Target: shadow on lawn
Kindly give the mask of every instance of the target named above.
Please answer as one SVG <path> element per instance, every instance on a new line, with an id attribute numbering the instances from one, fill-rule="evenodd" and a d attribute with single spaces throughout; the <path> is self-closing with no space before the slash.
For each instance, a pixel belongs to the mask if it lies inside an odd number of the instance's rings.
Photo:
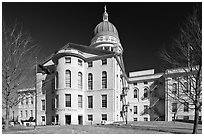
<path id="1" fill-rule="evenodd" d="M 119 125 L 111 124 L 109 125 L 104 125 L 104 127 L 110 127 L 125 128 L 134 129 L 141 130 L 145 130 L 149 131 L 147 130 L 151 131 L 164 132 L 176 134 L 190 134 L 193 129 L 189 128 L 174 128 L 164 127 L 160 128 L 152 127 L 144 126 L 140 126 L 128 125 L 130 124 L 126 125 L 127 124 Z M 180 132 L 183 130 L 187 130 L 190 132 Z M 203 129 L 199 129 L 197 130 L 201 130 Z"/>

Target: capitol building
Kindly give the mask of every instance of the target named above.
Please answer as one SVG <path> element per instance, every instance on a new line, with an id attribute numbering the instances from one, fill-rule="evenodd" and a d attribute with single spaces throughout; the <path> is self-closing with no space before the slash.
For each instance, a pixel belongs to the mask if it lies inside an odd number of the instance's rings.
<path id="1" fill-rule="evenodd" d="M 188 107 L 182 106 L 175 106 L 175 102 L 168 101 L 165 91 L 168 85 L 175 83 L 173 74 L 169 74 L 169 76 L 164 76 L 164 73 L 155 73 L 153 69 L 131 72 L 126 74 L 123 58 L 123 52 L 125 49 L 121 43 L 118 31 L 114 25 L 109 21 L 107 12 L 105 7 L 101 22 L 95 26 L 93 39 L 92 38 L 89 46 L 72 43 L 69 43 L 54 53 L 44 62 L 39 66 L 37 74 L 37 91 L 34 89 L 21 90 L 20 92 L 29 96 L 20 102 L 11 112 L 11 117 L 21 120 L 29 119 L 31 117 L 37 118 L 37 125 L 46 125 L 57 124 L 64 125 L 71 124 L 78 125 L 106 124 L 115 122 L 126 121 L 171 121 L 174 116 L 174 112 L 171 108 L 182 108 L 177 115 L 177 119 L 193 120 L 194 112 L 186 109 Z M 37 117 L 35 111 L 36 105 L 37 107 Z M 36 91 L 38 95 L 34 95 Z M 35 104 L 35 103 L 37 99 L 37 105 Z"/>

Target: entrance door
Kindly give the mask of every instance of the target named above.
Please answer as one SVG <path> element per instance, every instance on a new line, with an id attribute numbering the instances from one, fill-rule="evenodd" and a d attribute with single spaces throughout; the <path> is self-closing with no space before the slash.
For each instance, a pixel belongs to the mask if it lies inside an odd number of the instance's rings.
<path id="1" fill-rule="evenodd" d="M 78 123 L 79 125 L 83 125 L 83 118 L 80 114 L 78 117 Z"/>
<path id="2" fill-rule="evenodd" d="M 65 122 L 66 126 L 67 124 L 70 125 L 71 123 L 71 115 L 65 115 Z"/>

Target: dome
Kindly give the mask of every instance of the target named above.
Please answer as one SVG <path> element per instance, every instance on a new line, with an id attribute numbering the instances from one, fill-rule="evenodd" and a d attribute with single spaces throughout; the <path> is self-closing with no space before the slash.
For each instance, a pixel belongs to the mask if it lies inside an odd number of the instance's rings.
<path id="1" fill-rule="evenodd" d="M 102 22 L 101 22 L 95 27 L 94 32 L 94 36 L 98 36 L 102 35 L 107 34 L 115 36 L 119 37 L 118 36 L 118 32 L 116 28 L 113 24 L 108 21 L 104 21 Z"/>
<path id="2" fill-rule="evenodd" d="M 116 28 L 112 23 L 108 21 L 108 13 L 106 11 L 106 7 L 105 5 L 105 10 L 103 14 L 103 21 L 101 22 L 95 27 L 94 32 L 94 36 L 91 41 L 91 46 L 95 46 L 96 43 L 101 42 L 113 42 L 115 43 L 120 41 L 119 38 L 118 32 Z"/>

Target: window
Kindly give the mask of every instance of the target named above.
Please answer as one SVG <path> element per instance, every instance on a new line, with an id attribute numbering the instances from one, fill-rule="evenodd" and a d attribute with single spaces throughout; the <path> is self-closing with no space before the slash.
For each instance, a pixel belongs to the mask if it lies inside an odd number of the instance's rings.
<path id="1" fill-rule="evenodd" d="M 134 106 L 134 114 L 137 114 L 137 106 Z"/>
<path id="2" fill-rule="evenodd" d="M 183 85 L 183 91 L 184 93 L 188 93 L 188 82 L 184 82 Z"/>
<path id="3" fill-rule="evenodd" d="M 88 67 L 93 67 L 93 62 L 88 62 Z"/>
<path id="4" fill-rule="evenodd" d="M 23 98 L 21 101 L 21 105 L 23 105 L 23 100 L 24 102 Z"/>
<path id="5" fill-rule="evenodd" d="M 148 97 L 148 89 L 146 87 L 144 90 L 144 98 Z"/>
<path id="6" fill-rule="evenodd" d="M 102 120 L 103 120 L 107 121 L 107 114 L 102 114 Z"/>
<path id="7" fill-rule="evenodd" d="M 108 88 L 107 87 L 107 73 L 108 72 L 104 71 L 102 73 L 102 89 Z"/>
<path id="8" fill-rule="evenodd" d="M 88 90 L 92 90 L 93 88 L 93 76 L 90 72 L 88 75 Z"/>
<path id="9" fill-rule="evenodd" d="M 184 112 L 189 112 L 189 103 L 186 102 L 184 105 Z"/>
<path id="10" fill-rule="evenodd" d="M 107 63 L 107 59 L 102 59 L 102 65 L 106 65 Z"/>
<path id="11" fill-rule="evenodd" d="M 93 108 L 93 96 L 88 96 L 88 108 Z"/>
<path id="12" fill-rule="evenodd" d="M 82 63 L 82 60 L 78 59 L 78 65 L 80 66 L 84 65 Z"/>
<path id="13" fill-rule="evenodd" d="M 65 94 L 65 107 L 71 107 L 71 94 Z"/>
<path id="14" fill-rule="evenodd" d="M 66 87 L 71 88 L 71 71 L 70 70 L 66 70 L 65 73 L 65 81 Z"/>
<path id="15" fill-rule="evenodd" d="M 26 98 L 26 104 L 30 103 L 29 102 L 29 100 L 27 96 Z"/>
<path id="16" fill-rule="evenodd" d="M 71 63 L 71 57 L 65 57 L 65 63 Z"/>
<path id="17" fill-rule="evenodd" d="M 136 86 L 137 84 L 137 82 L 135 82 L 132 84 Z"/>
<path id="18" fill-rule="evenodd" d="M 52 93 L 54 93 L 55 87 L 55 79 L 52 79 L 51 83 L 51 87 Z"/>
<path id="19" fill-rule="evenodd" d="M 33 110 L 30 110 L 31 116 L 29 117 L 33 117 Z"/>
<path id="20" fill-rule="evenodd" d="M 177 112 L 177 103 L 172 103 L 172 112 Z"/>
<path id="21" fill-rule="evenodd" d="M 35 103 L 34 102 L 34 99 L 32 95 L 31 100 L 31 104 Z"/>
<path id="22" fill-rule="evenodd" d="M 45 100 L 41 100 L 42 106 L 42 111 L 45 111 Z"/>
<path id="23" fill-rule="evenodd" d="M 203 120 L 202 119 L 202 116 L 199 116 L 199 121 Z"/>
<path id="24" fill-rule="evenodd" d="M 42 94 L 45 94 L 46 92 L 46 84 L 45 80 L 42 80 Z"/>
<path id="25" fill-rule="evenodd" d="M 55 99 L 52 99 L 52 110 L 56 109 L 55 108 Z"/>
<path id="26" fill-rule="evenodd" d="M 56 95 L 56 108 L 60 107 L 59 106 L 59 95 Z"/>
<path id="27" fill-rule="evenodd" d="M 144 84 L 148 84 L 148 82 L 146 81 L 144 81 Z"/>
<path id="28" fill-rule="evenodd" d="M 173 95 L 177 94 L 177 84 L 175 83 L 173 83 L 172 94 L 175 94 Z"/>
<path id="29" fill-rule="evenodd" d="M 45 116 L 41 116 L 42 121 L 44 122 L 45 120 Z"/>
<path id="30" fill-rule="evenodd" d="M 88 115 L 88 121 L 93 121 L 93 115 Z"/>
<path id="31" fill-rule="evenodd" d="M 137 121 L 137 118 L 132 119 L 135 121 Z"/>
<path id="32" fill-rule="evenodd" d="M 26 119 L 28 116 L 28 112 L 29 111 L 25 110 Z"/>
<path id="33" fill-rule="evenodd" d="M 189 120 L 189 116 L 183 116 L 183 120 L 188 121 Z"/>
<path id="34" fill-rule="evenodd" d="M 144 121 L 148 121 L 148 118 L 146 117 L 144 117 Z"/>
<path id="35" fill-rule="evenodd" d="M 23 111 L 20 112 L 21 118 L 23 117 Z"/>
<path id="36" fill-rule="evenodd" d="M 59 84 L 58 79 L 59 79 L 58 75 L 59 77 L 58 72 L 56 72 L 55 80 L 56 78 L 55 83 L 56 81 L 56 88 L 58 88 L 58 82 Z"/>
<path id="37" fill-rule="evenodd" d="M 148 105 L 144 105 L 144 110 L 147 110 L 148 109 Z"/>
<path id="38" fill-rule="evenodd" d="M 107 95 L 102 95 L 102 108 L 107 108 Z"/>
<path id="39" fill-rule="evenodd" d="M 82 73 L 80 72 L 78 72 L 78 88 L 81 89 L 82 89 Z"/>
<path id="40" fill-rule="evenodd" d="M 134 98 L 138 98 L 138 89 L 134 89 Z"/>
<path id="41" fill-rule="evenodd" d="M 78 107 L 80 108 L 84 107 L 81 105 L 83 105 L 82 100 L 82 95 L 78 95 Z"/>

